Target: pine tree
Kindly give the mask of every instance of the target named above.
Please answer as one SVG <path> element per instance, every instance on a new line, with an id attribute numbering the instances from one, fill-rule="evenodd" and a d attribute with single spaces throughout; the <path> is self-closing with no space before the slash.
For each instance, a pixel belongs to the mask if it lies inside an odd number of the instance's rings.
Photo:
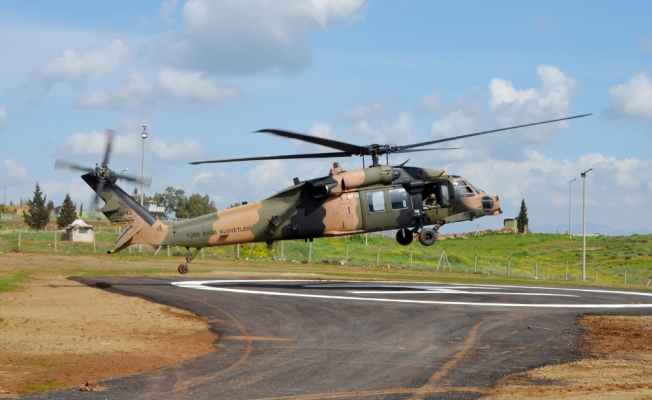
<path id="1" fill-rule="evenodd" d="M 57 218 L 57 225 L 59 229 L 60 229 L 69 225 L 77 218 L 76 206 L 72 201 L 68 193 L 66 196 L 61 207 L 59 214 Z"/>
<path id="2" fill-rule="evenodd" d="M 517 218 L 517 222 L 518 232 L 521 233 L 526 233 L 527 228 L 529 224 L 529 220 L 527 214 L 527 208 L 524 199 L 522 199 L 520 210 L 519 214 Z"/>
<path id="3" fill-rule="evenodd" d="M 28 212 L 23 214 L 25 223 L 31 228 L 38 231 L 44 228 L 49 220 L 49 211 L 46 205 L 47 196 L 43 195 L 37 182 L 35 189 L 33 198 L 27 201 L 28 207 Z"/>

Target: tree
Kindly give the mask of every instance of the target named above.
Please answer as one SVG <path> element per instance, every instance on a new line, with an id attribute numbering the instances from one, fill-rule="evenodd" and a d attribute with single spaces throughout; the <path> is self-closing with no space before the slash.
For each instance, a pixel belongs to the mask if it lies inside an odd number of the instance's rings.
<path id="1" fill-rule="evenodd" d="M 57 218 L 57 225 L 59 229 L 60 229 L 69 225 L 77 218 L 76 205 L 72 201 L 68 193 L 66 196 L 61 207 L 59 214 Z"/>
<path id="2" fill-rule="evenodd" d="M 154 199 L 158 201 L 158 205 L 165 208 L 165 214 L 169 216 L 173 214 L 178 218 L 183 218 L 184 211 L 181 209 L 184 208 L 187 201 L 185 196 L 185 192 L 181 189 L 176 189 L 173 187 L 166 187 L 165 193 L 159 194 L 155 194 Z"/>
<path id="3" fill-rule="evenodd" d="M 54 213 L 55 208 L 54 204 L 52 200 L 48 201 L 47 204 L 46 209 L 47 207 L 49 217 L 52 217 Z"/>
<path id="4" fill-rule="evenodd" d="M 38 230 L 45 228 L 46 225 L 49 220 L 49 211 L 46 205 L 46 196 L 41 192 L 39 184 L 37 182 L 35 189 L 33 198 L 27 201 L 28 207 L 28 212 L 23 214 L 25 223 L 33 229 Z"/>
<path id="5" fill-rule="evenodd" d="M 517 222 L 518 232 L 521 233 L 526 233 L 527 228 L 529 224 L 529 220 L 527 214 L 527 208 L 524 199 L 522 199 L 520 210 L 519 214 L 517 218 Z"/>
<path id="6" fill-rule="evenodd" d="M 192 218 L 211 213 L 218 211 L 213 201 L 211 201 L 209 195 L 202 196 L 198 194 L 192 194 L 188 199 L 186 204 L 186 208 L 187 218 Z"/>

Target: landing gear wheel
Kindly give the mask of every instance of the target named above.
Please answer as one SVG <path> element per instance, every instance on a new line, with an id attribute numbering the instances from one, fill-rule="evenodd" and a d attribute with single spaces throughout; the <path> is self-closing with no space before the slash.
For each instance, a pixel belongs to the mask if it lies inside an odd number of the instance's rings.
<path id="1" fill-rule="evenodd" d="M 188 265 L 186 264 L 179 264 L 178 268 L 178 272 L 181 274 L 187 274 L 189 270 Z"/>
<path id="2" fill-rule="evenodd" d="M 419 241 L 422 245 L 427 246 L 434 244 L 437 235 L 435 230 L 431 229 L 424 229 L 418 234 Z"/>
<path id="3" fill-rule="evenodd" d="M 399 244 L 405 246 L 409 245 L 413 240 L 414 235 L 412 230 L 408 228 L 402 228 L 397 231 L 396 235 L 396 239 Z"/>

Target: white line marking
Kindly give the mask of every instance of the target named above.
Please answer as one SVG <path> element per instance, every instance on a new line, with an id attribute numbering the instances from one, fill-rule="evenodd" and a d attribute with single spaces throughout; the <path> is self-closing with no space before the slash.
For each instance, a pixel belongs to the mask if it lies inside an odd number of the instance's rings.
<path id="1" fill-rule="evenodd" d="M 555 297 L 581 297 L 576 295 L 555 294 L 539 293 L 526 293 L 504 292 L 472 292 L 468 291 L 446 290 L 418 290 L 414 291 L 410 290 L 404 291 L 348 291 L 348 293 L 357 294 L 465 294 L 488 295 L 520 295 L 538 297 L 546 296 Z"/>
<path id="2" fill-rule="evenodd" d="M 345 296 L 336 296 L 283 292 L 276 292 L 264 290 L 251 290 L 210 286 L 205 286 L 209 284 L 252 283 L 277 282 L 291 282 L 298 283 L 298 281 L 288 280 L 220 280 L 216 281 L 191 281 L 173 282 L 172 285 L 185 288 L 235 293 L 289 297 L 312 298 L 376 302 L 386 302 L 416 304 L 461 305 L 488 307 L 513 307 L 538 308 L 594 309 L 603 308 L 609 309 L 626 308 L 652 308 L 652 304 L 537 304 L 491 303 L 482 303 L 443 301 L 376 298 Z M 549 288 L 513 286 L 496 285 L 492 287 L 506 288 L 559 290 L 599 293 L 646 296 L 652 296 L 652 293 L 613 291 L 585 289 Z M 477 285 L 483 288 L 491 288 L 491 285 Z M 358 281 L 353 283 L 362 283 Z"/>

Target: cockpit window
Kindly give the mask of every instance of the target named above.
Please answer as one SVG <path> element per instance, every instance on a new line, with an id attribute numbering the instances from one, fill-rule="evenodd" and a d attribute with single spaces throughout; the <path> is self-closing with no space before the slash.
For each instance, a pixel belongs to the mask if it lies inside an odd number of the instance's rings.
<path id="1" fill-rule="evenodd" d="M 481 189 L 479 189 L 469 182 L 468 183 L 470 187 L 472 187 L 475 192 L 479 194 L 483 192 Z"/>
<path id="2" fill-rule="evenodd" d="M 453 181 L 455 196 L 455 197 L 459 198 L 466 197 L 471 197 L 475 195 L 475 194 L 473 190 L 466 181 L 462 180 L 456 180 L 458 181 Z"/>

